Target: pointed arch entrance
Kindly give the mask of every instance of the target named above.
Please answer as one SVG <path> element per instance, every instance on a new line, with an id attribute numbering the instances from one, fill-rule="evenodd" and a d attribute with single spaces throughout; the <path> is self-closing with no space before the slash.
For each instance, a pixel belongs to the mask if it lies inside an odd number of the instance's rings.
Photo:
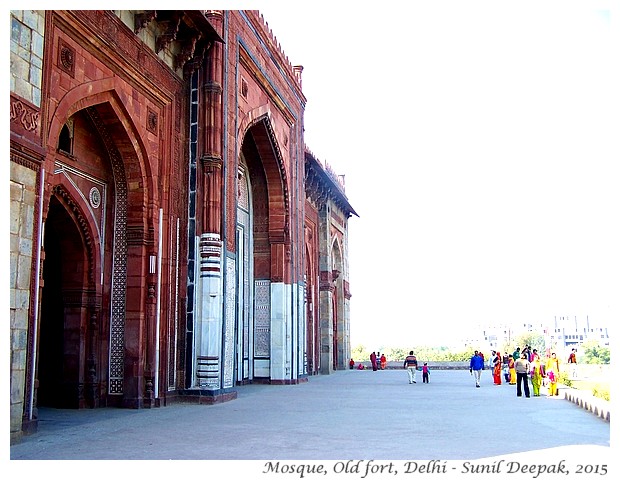
<path id="1" fill-rule="evenodd" d="M 89 392 L 93 379 L 89 377 L 88 361 L 95 352 L 89 351 L 89 347 L 94 348 L 86 341 L 92 333 L 89 327 L 88 316 L 89 291 L 93 288 L 88 280 L 89 258 L 82 233 L 76 223 L 75 218 L 55 195 L 50 202 L 44 238 L 43 286 L 42 293 L 38 381 L 39 379 L 38 405 L 60 408 L 82 408 L 88 405 L 94 406 L 92 396 L 85 393 L 85 387 Z"/>
<path id="2" fill-rule="evenodd" d="M 237 222 L 236 231 L 237 267 L 236 288 L 237 294 L 236 331 L 236 348 L 235 377 L 238 385 L 256 380 L 270 380 L 274 374 L 273 351 L 274 337 L 272 307 L 274 286 L 285 282 L 285 244 L 289 241 L 288 222 L 288 203 L 287 184 L 280 151 L 267 113 L 250 125 L 243 138 L 237 178 Z M 276 366 L 276 375 L 280 378 L 281 374 Z"/>
<path id="3" fill-rule="evenodd" d="M 50 126 L 49 167 L 50 198 L 44 221 L 44 250 L 42 300 L 36 362 L 37 404 L 73 408 L 95 407 L 109 405 L 137 407 L 143 406 L 146 392 L 145 355 L 153 354 L 154 346 L 147 343 L 155 334 L 145 323 L 146 314 L 147 240 L 153 233 L 153 218 L 147 214 L 145 207 L 152 192 L 144 152 L 135 146 L 143 145 L 113 91 L 104 91 L 70 105 L 61 104 Z M 53 390 L 53 373 L 63 380 L 64 388 Z M 139 281 L 129 281 L 129 275 Z M 48 360 L 53 367 L 49 373 Z"/>

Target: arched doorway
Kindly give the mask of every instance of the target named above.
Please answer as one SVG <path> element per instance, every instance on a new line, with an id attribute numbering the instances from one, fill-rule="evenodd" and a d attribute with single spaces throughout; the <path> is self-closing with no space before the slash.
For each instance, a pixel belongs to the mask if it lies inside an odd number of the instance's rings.
<path id="1" fill-rule="evenodd" d="M 43 287 L 42 291 L 38 370 L 38 405 L 60 408 L 81 408 L 87 405 L 84 389 L 87 378 L 87 340 L 88 330 L 86 300 L 88 262 L 86 250 L 82 236 L 72 216 L 54 195 L 50 202 L 44 237 Z"/>
<path id="2" fill-rule="evenodd" d="M 145 336 L 138 326 L 130 325 L 126 320 L 127 298 L 132 298 L 138 325 L 144 310 L 144 251 L 145 224 L 150 220 L 139 206 L 144 195 L 141 190 L 134 198 L 135 209 L 128 210 L 130 193 L 124 164 L 141 165 L 131 144 L 128 131 L 122 121 L 114 98 L 106 95 L 111 101 L 84 108 L 55 123 L 62 127 L 51 129 L 50 137 L 53 153 L 49 160 L 51 194 L 44 224 L 40 328 L 37 337 L 35 405 L 65 408 L 80 408 L 113 405 L 140 406 L 142 399 L 144 377 L 128 374 L 124 364 L 137 365 L 139 360 L 129 359 L 128 338 L 135 343 L 136 358 L 141 359 L 145 349 Z M 132 245 L 127 239 L 128 224 L 131 220 L 134 226 L 136 241 Z M 133 273 L 140 280 L 130 289 L 127 279 L 128 273 Z M 140 168 L 131 173 L 142 179 Z"/>
<path id="3" fill-rule="evenodd" d="M 236 282 L 237 305 L 236 316 L 236 344 L 237 356 L 235 377 L 238 384 L 255 380 L 272 381 L 275 374 L 278 380 L 282 380 L 282 363 L 275 366 L 272 346 L 275 342 L 280 350 L 284 349 L 281 339 L 274 340 L 272 301 L 274 284 L 284 285 L 284 245 L 288 238 L 288 200 L 282 161 L 277 142 L 268 116 L 262 116 L 249 127 L 243 138 L 237 180 L 238 192 L 236 249 L 237 253 Z M 284 358 L 282 351 L 278 351 L 278 358 Z M 280 334 L 280 330 L 276 330 L 276 336 Z"/>

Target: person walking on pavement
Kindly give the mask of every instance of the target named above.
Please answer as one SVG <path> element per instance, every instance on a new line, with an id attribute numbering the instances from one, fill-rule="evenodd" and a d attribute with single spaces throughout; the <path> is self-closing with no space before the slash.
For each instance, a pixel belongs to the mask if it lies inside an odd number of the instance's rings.
<path id="1" fill-rule="evenodd" d="M 473 375 L 476 383 L 476 387 L 480 387 L 481 372 L 484 366 L 484 359 L 480 356 L 478 351 L 476 350 L 470 360 L 470 365 L 469 369 L 471 375 Z"/>
<path id="2" fill-rule="evenodd" d="M 533 391 L 533 396 L 540 396 L 540 389 L 544 375 L 544 371 L 538 354 L 534 352 L 533 358 L 531 364 L 531 379 Z"/>
<path id="3" fill-rule="evenodd" d="M 403 366 L 407 371 L 409 379 L 409 384 L 416 383 L 415 379 L 418 366 L 417 358 L 411 350 L 405 360 Z"/>
<path id="4" fill-rule="evenodd" d="M 545 367 L 545 371 L 549 381 L 548 390 L 548 396 L 558 396 L 557 383 L 560 371 L 559 366 L 559 361 L 557 357 L 555 352 L 553 352 L 550 357 L 547 361 Z"/>
<path id="5" fill-rule="evenodd" d="M 428 365 L 426 361 L 423 365 L 422 370 L 423 383 L 429 383 L 430 367 L 429 369 Z"/>
<path id="6" fill-rule="evenodd" d="M 529 382 L 528 375 L 530 371 L 530 365 L 527 353 L 523 352 L 520 359 L 515 362 L 515 367 L 517 378 L 517 396 L 521 397 L 523 392 L 528 399 L 530 397 Z M 523 390 L 522 387 L 522 382 L 523 384 Z"/>

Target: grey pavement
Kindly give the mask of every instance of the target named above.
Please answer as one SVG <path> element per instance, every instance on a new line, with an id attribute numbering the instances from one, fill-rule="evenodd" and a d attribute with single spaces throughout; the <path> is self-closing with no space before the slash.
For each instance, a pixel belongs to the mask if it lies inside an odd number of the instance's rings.
<path id="1" fill-rule="evenodd" d="M 215 405 L 173 404 L 162 408 L 134 410 L 109 408 L 86 410 L 41 409 L 38 431 L 10 448 L 10 460 L 252 460 L 271 459 L 288 460 L 389 459 L 450 460 L 479 459 L 568 446 L 584 451 L 595 447 L 606 452 L 610 444 L 610 423 L 567 400 L 547 397 L 517 398 L 515 385 L 494 386 L 488 370 L 483 372 L 482 388 L 476 388 L 468 370 L 434 370 L 429 384 L 423 384 L 420 374 L 416 384 L 408 384 L 406 370 L 365 371 L 347 370 L 328 375 L 311 377 L 306 383 L 285 386 L 251 385 L 239 387 L 237 400 Z"/>

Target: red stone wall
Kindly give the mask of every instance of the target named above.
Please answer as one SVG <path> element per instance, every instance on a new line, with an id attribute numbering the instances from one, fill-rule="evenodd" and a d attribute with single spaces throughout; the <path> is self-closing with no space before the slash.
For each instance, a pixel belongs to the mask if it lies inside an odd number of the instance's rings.
<path id="1" fill-rule="evenodd" d="M 236 185 L 238 155 L 245 135 L 258 119 L 267 117 L 278 146 L 283 168 L 284 175 L 289 208 L 287 221 L 289 238 L 284 243 L 289 243 L 291 238 L 303 239 L 303 218 L 292 218 L 293 212 L 303 211 L 303 207 L 294 207 L 293 202 L 304 202 L 304 195 L 292 195 L 291 190 L 299 190 L 299 181 L 303 176 L 303 142 L 302 123 L 305 101 L 300 84 L 288 60 L 276 45 L 275 40 L 256 11 L 226 11 L 226 62 L 229 74 L 224 93 L 228 107 L 229 122 L 226 137 L 227 156 L 229 164 L 228 173 L 228 185 Z M 272 271 L 276 277 L 282 275 L 286 283 L 300 280 L 289 278 L 290 269 L 282 267 L 290 260 L 290 253 L 280 247 L 272 248 Z M 234 213 L 236 206 L 236 196 L 228 195 L 227 249 L 234 251 L 235 229 Z M 269 201 L 278 205 L 267 205 L 271 219 L 285 215 L 284 200 L 279 202 L 273 188 L 269 188 Z M 302 255 L 299 249 L 295 259 L 297 272 L 303 277 Z M 275 168 L 275 162 L 269 164 L 266 168 Z"/>
<path id="2" fill-rule="evenodd" d="M 140 405 L 145 388 L 143 382 L 153 365 L 155 331 L 146 325 L 153 325 L 155 274 L 149 274 L 149 256 L 158 254 L 159 208 L 163 208 L 161 310 L 161 358 L 166 359 L 169 345 L 165 342 L 173 314 L 173 302 L 169 295 L 175 279 L 173 256 L 176 249 L 176 219 L 181 218 L 180 258 L 186 257 L 187 173 L 186 166 L 186 93 L 184 83 L 110 11 L 48 11 L 42 121 L 43 143 L 47 145 L 46 168 L 49 177 L 46 186 L 47 206 L 51 185 L 65 180 L 51 175 L 57 159 L 107 183 L 111 187 L 109 195 L 115 194 L 108 150 L 111 144 L 121 158 L 127 187 L 127 240 L 126 359 L 126 376 L 134 379 L 125 383 L 125 398 L 129 404 Z M 73 158 L 56 152 L 59 133 L 67 119 L 90 108 L 96 111 L 104 130 L 95 129 L 85 113 L 76 115 Z M 106 272 L 103 297 L 104 310 L 109 309 L 109 297 L 111 244 L 110 237 L 114 231 L 111 215 L 105 228 L 109 237 L 105 246 Z M 181 261 L 179 298 L 185 298 L 186 271 Z M 97 229 L 91 216 L 84 215 L 90 224 L 85 229 L 95 233 Z M 167 387 L 167 372 L 160 370 L 160 384 Z M 178 318 L 185 319 L 182 303 Z"/>

